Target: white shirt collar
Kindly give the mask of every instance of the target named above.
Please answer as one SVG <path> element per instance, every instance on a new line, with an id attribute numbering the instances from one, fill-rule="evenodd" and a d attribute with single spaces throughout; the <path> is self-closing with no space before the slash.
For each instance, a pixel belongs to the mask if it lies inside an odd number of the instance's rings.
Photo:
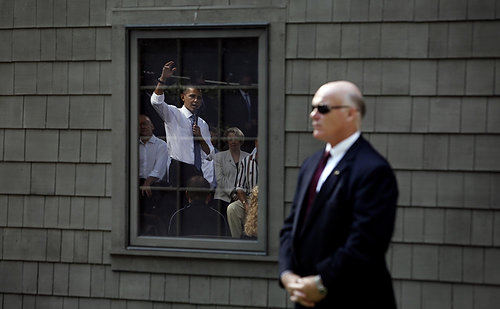
<path id="1" fill-rule="evenodd" d="M 156 136 L 152 135 L 148 141 L 146 142 L 149 143 L 155 144 L 158 139 Z M 143 144 L 144 144 L 142 140 L 139 137 L 139 142 Z"/>
<path id="2" fill-rule="evenodd" d="M 361 131 L 357 131 L 351 135 L 333 147 L 332 147 L 330 143 L 327 143 L 325 150 L 330 152 L 331 157 L 337 156 L 341 155 L 342 157 L 345 153 L 354 143 L 359 137 L 361 133 L 359 132 Z"/>
<path id="3" fill-rule="evenodd" d="M 180 110 L 185 117 L 187 118 L 192 117 L 190 116 L 194 114 L 193 113 L 183 105 L 180 109 Z"/>

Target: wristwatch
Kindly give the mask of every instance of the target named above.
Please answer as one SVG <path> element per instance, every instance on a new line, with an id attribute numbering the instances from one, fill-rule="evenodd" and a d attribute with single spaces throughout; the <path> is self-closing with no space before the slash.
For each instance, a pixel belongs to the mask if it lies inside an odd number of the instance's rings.
<path id="1" fill-rule="evenodd" d="M 318 290 L 321 295 L 326 295 L 328 292 L 327 288 L 323 285 L 322 280 L 320 275 L 318 275 L 314 277 L 314 278 L 316 285 L 316 286 Z"/>

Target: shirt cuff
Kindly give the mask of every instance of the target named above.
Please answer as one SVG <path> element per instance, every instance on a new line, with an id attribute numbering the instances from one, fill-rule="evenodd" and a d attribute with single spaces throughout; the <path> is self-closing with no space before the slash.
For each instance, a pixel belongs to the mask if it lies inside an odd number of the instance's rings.
<path id="1" fill-rule="evenodd" d="M 209 161 L 211 161 L 215 158 L 214 157 L 212 153 L 211 151 L 208 155 L 207 154 L 205 159 Z"/>
<path id="2" fill-rule="evenodd" d="M 292 272 L 291 270 L 286 270 L 282 272 L 281 273 L 279 277 L 280 277 L 280 281 L 281 280 L 283 276 L 289 273 L 293 273 Z"/>
<path id="3" fill-rule="evenodd" d="M 210 150 L 209 154 L 206 154 L 202 149 L 201 154 L 202 159 L 204 159 L 208 161 L 212 161 L 215 155 L 215 151 L 214 148 L 210 148 L 210 145 L 209 148 Z M 206 140 L 205 141 L 206 143 Z M 208 146 L 208 143 L 207 144 Z"/>
<path id="4" fill-rule="evenodd" d="M 164 100 L 164 94 L 158 95 L 157 94 L 153 92 L 151 98 L 151 102 L 154 104 L 162 103 Z"/>
<path id="5" fill-rule="evenodd" d="M 153 170 L 153 172 L 152 170 L 148 176 L 149 177 L 154 177 L 159 179 L 160 178 L 159 175 L 160 175 L 159 171 L 157 171 Z"/>

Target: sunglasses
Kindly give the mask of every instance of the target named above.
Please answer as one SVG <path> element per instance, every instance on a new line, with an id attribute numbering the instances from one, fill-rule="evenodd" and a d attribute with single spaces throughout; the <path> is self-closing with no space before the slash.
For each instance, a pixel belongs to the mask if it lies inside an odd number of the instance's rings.
<path id="1" fill-rule="evenodd" d="M 353 106 L 345 105 L 330 106 L 326 105 L 311 105 L 312 111 L 314 111 L 314 109 L 318 109 L 316 110 L 321 114 L 326 114 L 330 112 L 331 110 L 338 109 L 346 108 L 350 108 Z"/>

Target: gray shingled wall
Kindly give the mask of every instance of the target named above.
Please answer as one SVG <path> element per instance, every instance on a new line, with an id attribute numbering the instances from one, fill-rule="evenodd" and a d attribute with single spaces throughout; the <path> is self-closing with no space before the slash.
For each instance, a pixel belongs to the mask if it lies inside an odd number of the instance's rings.
<path id="1" fill-rule="evenodd" d="M 401 308 L 497 308 L 500 304 L 500 49 L 500 1 L 448 0 L 347 0 L 271 1 L 201 0 L 193 1 L 171 0 L 130 1 L 124 0 L 5 0 L 0 5 L 0 308 L 177 308 L 286 307 L 286 296 L 274 280 L 217 276 L 195 276 L 112 271 L 110 255 L 111 205 L 111 9 L 117 7 L 198 5 L 270 5 L 287 7 L 288 17 L 286 28 L 286 100 L 284 212 L 289 210 L 299 166 L 303 159 L 320 144 L 311 138 L 307 115 L 312 94 L 326 80 L 347 79 L 358 83 L 366 97 L 368 111 L 363 127 L 364 134 L 391 163 L 396 170 L 400 191 L 396 231 L 387 259 L 394 278 L 395 291 Z"/>

